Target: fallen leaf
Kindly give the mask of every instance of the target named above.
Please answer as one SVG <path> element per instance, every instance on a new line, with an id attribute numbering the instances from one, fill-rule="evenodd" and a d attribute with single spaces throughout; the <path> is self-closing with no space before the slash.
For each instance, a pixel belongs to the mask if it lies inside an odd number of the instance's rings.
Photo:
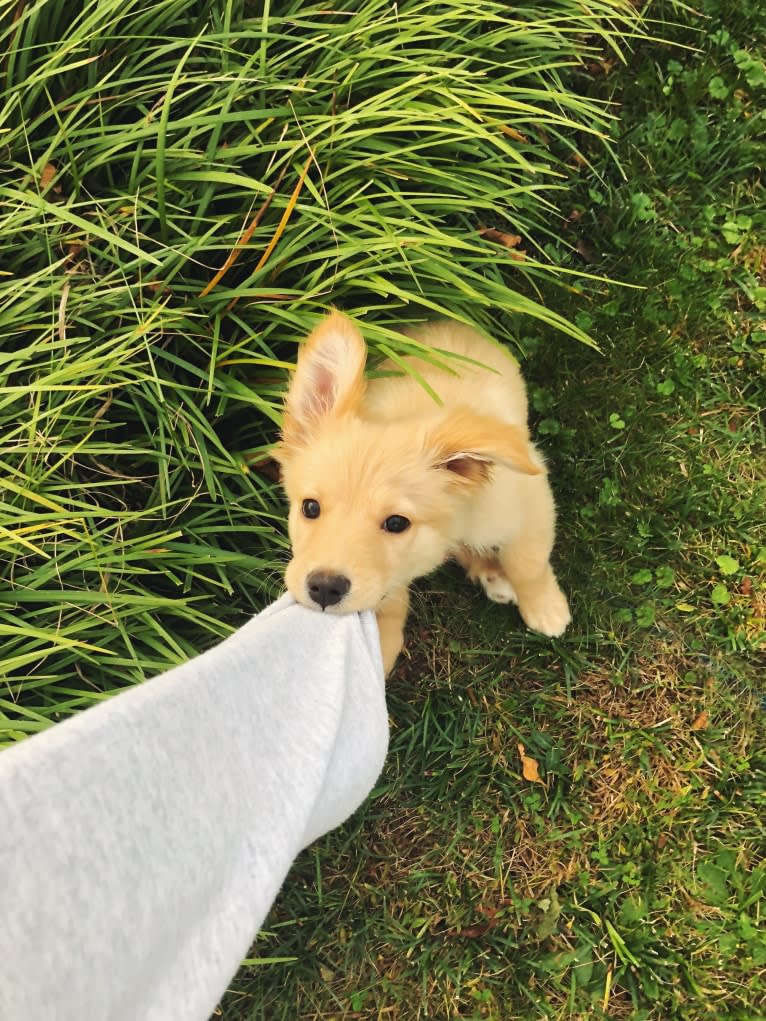
<path id="1" fill-rule="evenodd" d="M 587 69 L 592 75 L 597 76 L 602 74 L 608 76 L 615 67 L 615 61 L 603 59 L 597 61 L 587 62 Z"/>
<path id="2" fill-rule="evenodd" d="M 748 576 L 744 576 L 739 586 L 739 591 L 741 595 L 749 596 L 752 592 L 752 579 Z"/>
<path id="3" fill-rule="evenodd" d="M 704 709 L 696 718 L 691 725 L 691 731 L 699 731 L 707 728 L 709 721 L 709 713 Z"/>
<path id="4" fill-rule="evenodd" d="M 481 237 L 510 249 L 514 248 L 520 244 L 522 240 L 521 236 L 508 233 L 499 229 L 480 224 L 478 230 Z"/>
<path id="5" fill-rule="evenodd" d="M 587 264 L 591 264 L 596 263 L 597 259 L 587 244 L 583 239 L 578 239 L 575 246 L 576 251 Z"/>
<path id="6" fill-rule="evenodd" d="M 84 242 L 75 240 L 65 242 L 65 246 L 67 250 L 67 258 L 69 262 L 74 262 L 85 247 Z"/>
<path id="7" fill-rule="evenodd" d="M 538 764 L 536 760 L 526 755 L 525 748 L 521 742 L 517 745 L 522 765 L 522 775 L 527 781 L 543 784 L 541 777 L 540 779 Z"/>
<path id="8" fill-rule="evenodd" d="M 528 138 L 516 129 L 509 127 L 505 125 L 501 125 L 500 128 L 503 134 L 521 143 L 528 143 Z"/>
<path id="9" fill-rule="evenodd" d="M 57 176 L 58 171 L 54 163 L 48 162 L 43 169 L 40 176 L 39 185 L 41 190 L 45 191 L 50 186 Z M 55 186 L 54 191 L 61 191 L 60 186 Z"/>

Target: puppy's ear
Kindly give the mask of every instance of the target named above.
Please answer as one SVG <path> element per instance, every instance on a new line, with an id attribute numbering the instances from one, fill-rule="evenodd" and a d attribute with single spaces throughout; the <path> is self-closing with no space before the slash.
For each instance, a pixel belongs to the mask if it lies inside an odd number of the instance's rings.
<path id="1" fill-rule="evenodd" d="M 329 414 L 341 414 L 357 407 L 363 398 L 365 386 L 364 375 L 366 348 L 362 335 L 351 320 L 337 311 L 332 311 L 315 329 L 300 350 L 296 369 L 286 397 L 280 454 L 284 455 L 285 448 L 305 442 L 319 421 Z"/>
<path id="2" fill-rule="evenodd" d="M 503 464 L 523 474 L 532 475 L 543 474 L 544 468 L 532 459 L 527 433 L 524 428 L 506 423 L 496 417 L 463 410 L 452 414 L 436 427 L 429 438 L 434 454 L 434 466 L 453 473 L 456 482 L 477 483 L 488 479 L 493 464 Z"/>

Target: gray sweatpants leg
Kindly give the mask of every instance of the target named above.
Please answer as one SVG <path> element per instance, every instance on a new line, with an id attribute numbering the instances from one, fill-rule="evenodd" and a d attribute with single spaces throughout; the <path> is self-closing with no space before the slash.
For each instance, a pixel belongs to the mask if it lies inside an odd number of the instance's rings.
<path id="1" fill-rule="evenodd" d="M 377 627 L 372 614 L 337 616 L 312 612 L 284 597 L 215 648 L 189 662 L 0 753 L 0 1018 L 4 1021 L 203 1021 L 209 1016 L 254 937 L 298 851 L 349 816 L 370 791 L 382 767 L 389 737 Z"/>

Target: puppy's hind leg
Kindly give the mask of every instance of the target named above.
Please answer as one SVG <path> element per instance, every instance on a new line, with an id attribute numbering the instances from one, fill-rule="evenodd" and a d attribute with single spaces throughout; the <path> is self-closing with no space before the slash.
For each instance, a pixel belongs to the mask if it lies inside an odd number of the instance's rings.
<path id="1" fill-rule="evenodd" d="M 517 599 L 516 593 L 497 556 L 480 554 L 467 548 L 463 548 L 456 554 L 456 558 L 464 568 L 470 580 L 481 585 L 485 593 L 490 600 L 501 604 L 516 603 Z"/>

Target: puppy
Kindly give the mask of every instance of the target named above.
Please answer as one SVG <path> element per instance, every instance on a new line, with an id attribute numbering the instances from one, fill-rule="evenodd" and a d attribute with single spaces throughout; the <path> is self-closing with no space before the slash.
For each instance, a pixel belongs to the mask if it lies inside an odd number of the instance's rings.
<path id="1" fill-rule="evenodd" d="M 454 556 L 494 602 L 515 602 L 528 627 L 551 637 L 562 633 L 570 620 L 569 607 L 548 560 L 554 543 L 555 508 L 543 460 L 529 439 L 525 386 L 516 363 L 505 350 L 468 327 L 451 321 L 434 322 L 405 332 L 419 344 L 433 350 L 438 367 L 415 355 L 403 359 L 413 374 L 402 374 L 401 366 L 388 361 L 378 368 L 389 375 L 365 381 L 366 346 L 354 322 L 336 311 L 326 317 L 303 345 L 286 399 L 281 440 L 275 452 L 290 505 L 289 530 L 293 555 L 286 572 L 286 587 L 300 604 L 321 611 L 342 613 L 372 609 L 377 613 L 385 671 L 390 671 L 402 646 L 410 583 Z"/>

